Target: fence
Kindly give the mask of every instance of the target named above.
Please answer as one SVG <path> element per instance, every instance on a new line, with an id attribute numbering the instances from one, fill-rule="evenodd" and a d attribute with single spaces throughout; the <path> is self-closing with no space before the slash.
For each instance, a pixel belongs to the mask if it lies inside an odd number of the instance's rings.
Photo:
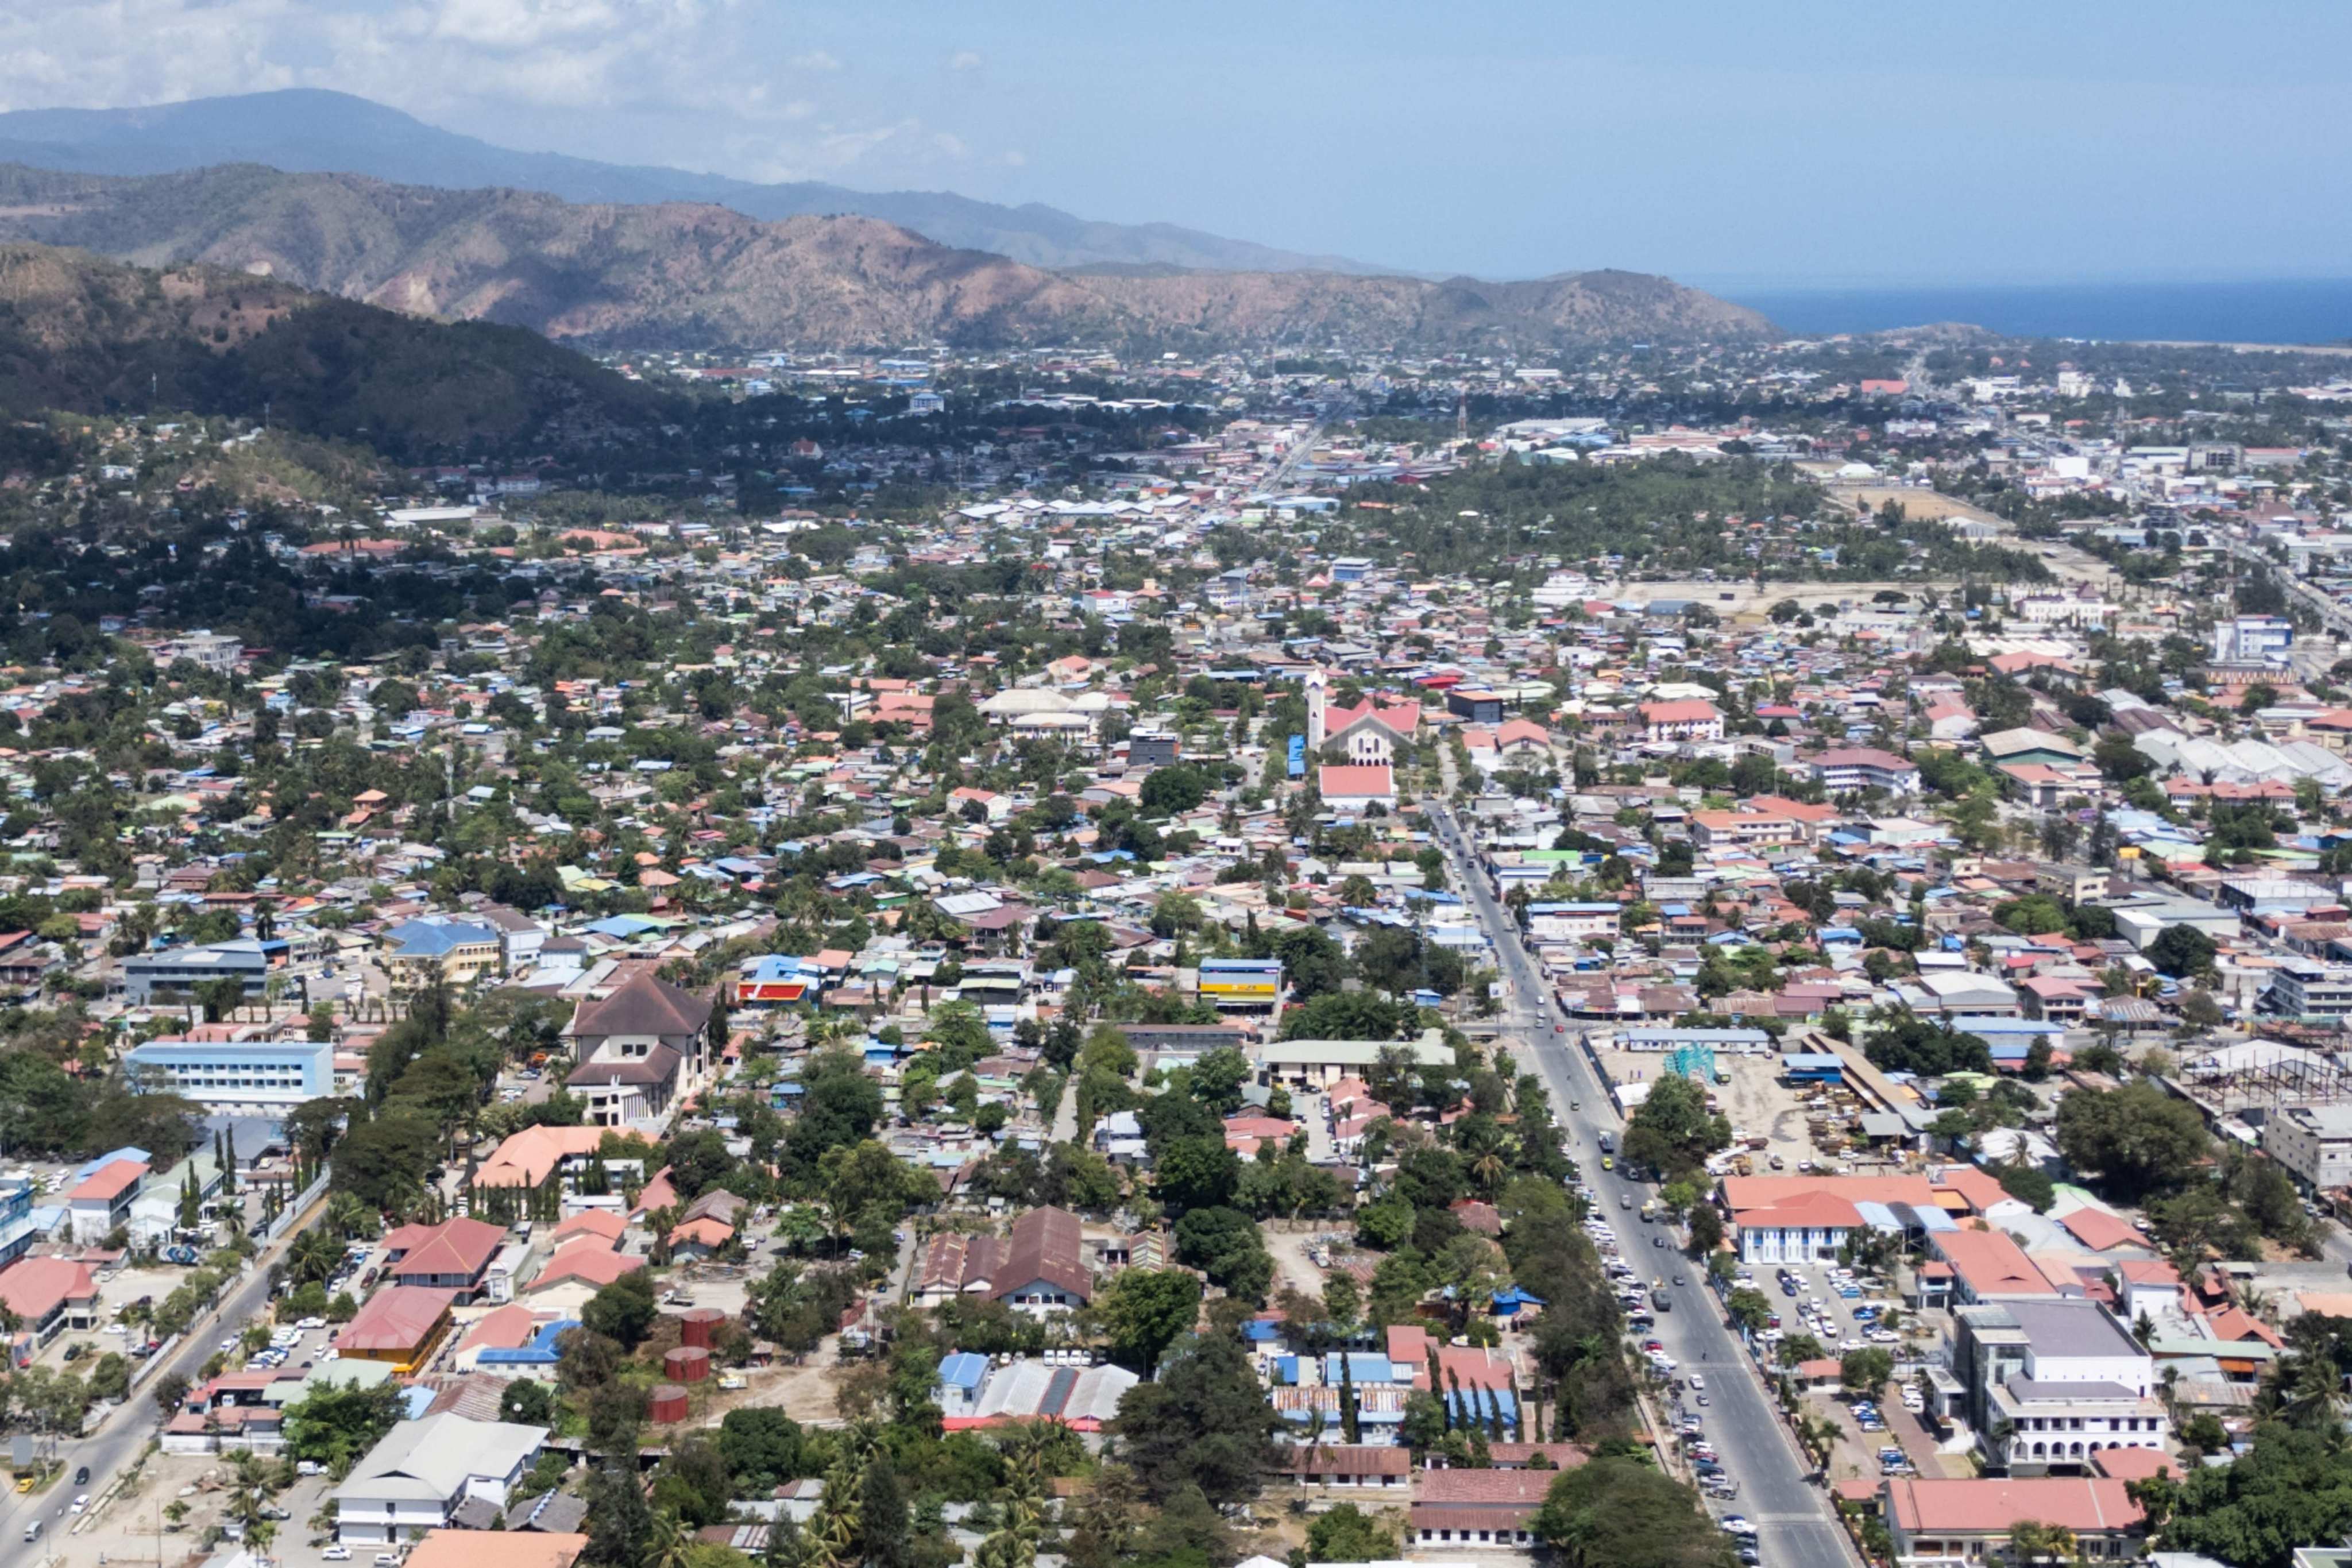
<path id="1" fill-rule="evenodd" d="M 308 1189 L 282 1208 L 266 1228 L 260 1238 L 265 1245 L 284 1234 L 325 1192 L 331 1180 L 331 1171 L 323 1169 Z"/>

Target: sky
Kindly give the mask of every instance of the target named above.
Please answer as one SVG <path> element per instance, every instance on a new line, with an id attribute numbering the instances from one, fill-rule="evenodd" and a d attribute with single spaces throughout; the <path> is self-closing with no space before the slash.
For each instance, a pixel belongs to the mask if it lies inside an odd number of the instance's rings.
<path id="1" fill-rule="evenodd" d="M 1150 6 L 1108 0 L 860 0 L 814 6 L 772 0 L 0 0 L 0 108 L 124 106 L 293 86 L 341 89 L 504 145 L 772 180 L 824 179 L 864 189 L 929 188 L 1122 222 L 1166 221 L 1282 247 L 1430 272 L 1517 278 L 1601 266 L 1660 272 L 1708 287 L 2352 276 L 2352 139 L 2340 132 L 2352 61 L 2352 5 L 2248 0 L 2226 9 L 2168 1 L 1965 5 L 1498 3 L 1495 0 L 1191 0 Z"/>

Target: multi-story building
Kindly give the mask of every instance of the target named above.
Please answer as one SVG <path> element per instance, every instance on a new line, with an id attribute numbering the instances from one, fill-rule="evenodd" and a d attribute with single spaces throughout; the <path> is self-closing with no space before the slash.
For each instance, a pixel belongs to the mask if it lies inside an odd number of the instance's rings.
<path id="1" fill-rule="evenodd" d="M 2352 1186 L 2352 1105 L 2307 1105 L 2284 1108 L 2266 1118 L 2262 1132 L 2262 1148 L 2311 1192 L 2332 1191 Z"/>
<path id="2" fill-rule="evenodd" d="M 2261 1001 L 2267 1011 L 2285 1017 L 2305 1019 L 2352 1016 L 2352 966 L 2323 963 L 2302 956 L 2283 956 Z"/>
<path id="3" fill-rule="evenodd" d="M 1809 760 L 1811 775 L 1830 794 L 1845 794 L 1875 788 L 1895 795 L 1915 795 L 1921 789 L 1921 776 L 1918 768 L 1906 758 L 1875 748 L 1860 747 L 1829 751 Z"/>
<path id="4" fill-rule="evenodd" d="M 2116 1447 L 2164 1451 L 2170 1433 L 2169 1415 L 2158 1393 L 2153 1358 L 2102 1304 L 2084 1300 L 2053 1298 L 2034 1300 L 2012 1300 L 1960 1307 L 1955 1312 L 1953 1370 L 1962 1387 L 1965 1410 L 1989 1466 L 2016 1476 L 2084 1473 L 2093 1455 Z"/>
<path id="5" fill-rule="evenodd" d="M 333 1045 L 321 1041 L 208 1041 L 161 1037 L 133 1047 L 127 1055 L 132 1086 L 141 1092 L 171 1092 L 215 1111 L 278 1114 L 307 1100 L 333 1095 Z"/>
<path id="6" fill-rule="evenodd" d="M 219 942 L 180 946 L 125 959 L 121 969 L 127 1001 L 142 1005 L 165 996 L 192 994 L 197 985 L 226 977 L 238 978 L 247 999 L 260 997 L 266 993 L 270 973 L 283 968 L 289 961 L 289 944 L 279 938 L 267 941 L 247 938 Z"/>
<path id="7" fill-rule="evenodd" d="M 1691 741 L 1719 741 L 1725 735 L 1723 715 L 1707 700 L 1692 699 L 1641 704 L 1639 711 L 1645 739 L 1652 742 Z"/>
<path id="8" fill-rule="evenodd" d="M 586 1101 L 585 1123 L 613 1127 L 663 1113 L 679 1093 L 700 1082 L 709 1061 L 706 1037 L 712 1004 L 642 971 L 604 998 L 582 1004 L 565 1030 L 578 1050 L 581 1064 L 567 1077 L 567 1090 Z"/>
<path id="9" fill-rule="evenodd" d="M 2242 616 L 2218 623 L 2214 632 L 2215 662 L 2221 664 L 2284 664 L 2294 642 L 2294 624 L 2283 617 L 2271 616 Z"/>
<path id="10" fill-rule="evenodd" d="M 491 923 L 428 917 L 402 922 L 383 933 L 387 949 L 383 961 L 395 985 L 415 988 L 442 982 L 459 987 L 484 974 L 498 973 L 503 959 L 502 932 Z"/>

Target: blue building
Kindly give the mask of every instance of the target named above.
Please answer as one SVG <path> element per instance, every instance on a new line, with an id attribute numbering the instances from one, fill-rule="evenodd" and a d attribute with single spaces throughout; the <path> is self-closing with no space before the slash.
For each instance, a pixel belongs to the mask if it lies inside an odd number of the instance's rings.
<path id="1" fill-rule="evenodd" d="M 280 1114 L 303 1101 L 334 1094 L 332 1042 L 200 1041 L 160 1038 L 135 1047 L 127 1055 L 133 1084 L 142 1092 L 173 1092 L 208 1109 Z"/>

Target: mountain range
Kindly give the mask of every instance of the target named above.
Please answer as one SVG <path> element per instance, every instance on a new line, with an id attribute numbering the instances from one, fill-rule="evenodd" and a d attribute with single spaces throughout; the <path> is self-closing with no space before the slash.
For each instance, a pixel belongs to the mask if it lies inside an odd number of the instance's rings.
<path id="1" fill-rule="evenodd" d="M 1163 223 L 1127 225 L 1087 220 L 1044 205 L 1003 205 L 942 192 L 863 192 L 824 183 L 761 184 L 664 167 L 620 165 L 555 153 L 518 151 L 446 131 L 363 98 L 323 89 L 289 89 L 130 109 L 47 109 L 0 113 L 0 159 L 40 168 L 111 174 L 151 174 L 247 162 L 290 172 L 359 174 L 398 184 L 456 189 L 502 187 L 544 193 L 579 203 L 643 205 L 679 202 L 716 204 L 757 219 L 847 214 L 879 218 L 915 231 L 948 247 L 987 251 L 1039 268 L 1168 267 L 1219 270 L 1378 273 L 1389 270 L 1335 257 L 1302 254 Z"/>
<path id="2" fill-rule="evenodd" d="M 399 184 L 351 173 L 297 173 L 242 163 L 137 177 L 0 167 L 0 237 L 87 249 L 152 267 L 194 261 L 293 283 L 412 314 L 522 325 L 550 337 L 609 347 L 860 348 L 943 341 L 972 347 L 1112 341 L 1198 349 L 1241 344 L 1542 352 L 1568 342 L 1760 336 L 1773 330 L 1762 315 L 1658 277 L 1607 270 L 1506 283 L 1312 271 L 1202 271 L 1149 267 L 1055 271 L 982 250 L 948 247 L 900 225 L 866 216 L 802 216 L 766 221 L 714 203 L 575 203 L 537 191 Z"/>

